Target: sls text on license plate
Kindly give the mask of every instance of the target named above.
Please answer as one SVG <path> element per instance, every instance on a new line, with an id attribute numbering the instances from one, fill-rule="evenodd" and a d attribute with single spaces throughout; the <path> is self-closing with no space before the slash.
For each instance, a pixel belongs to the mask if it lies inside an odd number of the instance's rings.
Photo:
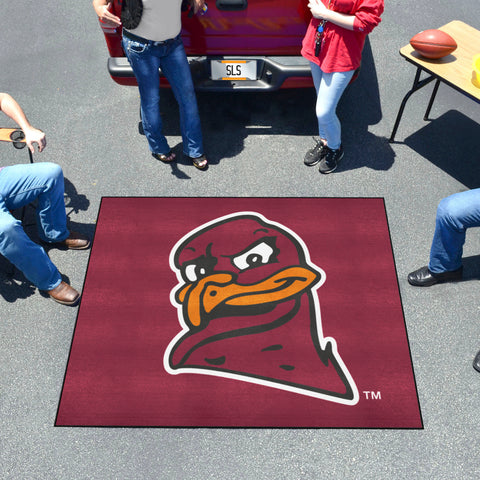
<path id="1" fill-rule="evenodd" d="M 255 60 L 211 60 L 212 80 L 256 80 L 256 73 L 257 69 Z"/>

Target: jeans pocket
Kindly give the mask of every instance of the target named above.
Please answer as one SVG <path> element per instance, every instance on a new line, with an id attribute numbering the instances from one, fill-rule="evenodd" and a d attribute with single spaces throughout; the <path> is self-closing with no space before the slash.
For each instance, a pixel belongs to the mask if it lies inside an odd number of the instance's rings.
<path id="1" fill-rule="evenodd" d="M 134 53 L 139 54 L 143 53 L 146 49 L 147 48 L 147 44 L 140 43 L 135 41 L 129 40 L 127 44 L 127 47 L 128 51 Z"/>

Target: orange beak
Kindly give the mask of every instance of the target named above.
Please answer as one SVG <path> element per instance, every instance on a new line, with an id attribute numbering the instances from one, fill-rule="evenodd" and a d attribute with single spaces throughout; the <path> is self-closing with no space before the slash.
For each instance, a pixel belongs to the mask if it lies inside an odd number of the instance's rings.
<path id="1" fill-rule="evenodd" d="M 186 284 L 178 293 L 177 298 L 184 306 L 184 313 L 188 322 L 195 327 L 199 327 L 206 321 L 205 317 L 220 305 L 235 307 L 262 305 L 276 303 L 292 298 L 301 294 L 318 280 L 320 276 L 319 272 L 302 267 L 297 266 L 287 268 L 258 283 L 246 285 L 241 285 L 234 282 L 234 276 L 227 273 L 219 273 L 208 276 L 195 283 Z"/>

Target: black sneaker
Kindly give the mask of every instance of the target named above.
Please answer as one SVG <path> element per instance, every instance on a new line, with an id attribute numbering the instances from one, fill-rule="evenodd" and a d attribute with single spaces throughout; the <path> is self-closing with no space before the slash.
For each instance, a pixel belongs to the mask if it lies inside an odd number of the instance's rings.
<path id="1" fill-rule="evenodd" d="M 342 145 L 336 150 L 331 150 L 328 146 L 324 146 L 324 149 L 326 152 L 321 160 L 319 167 L 319 172 L 323 174 L 327 174 L 333 172 L 337 168 L 338 164 L 344 155 L 344 150 Z"/>
<path id="2" fill-rule="evenodd" d="M 320 162 L 320 161 L 326 152 L 325 150 L 326 146 L 320 139 L 314 147 L 307 152 L 304 158 L 304 164 L 308 166 L 313 166 Z"/>

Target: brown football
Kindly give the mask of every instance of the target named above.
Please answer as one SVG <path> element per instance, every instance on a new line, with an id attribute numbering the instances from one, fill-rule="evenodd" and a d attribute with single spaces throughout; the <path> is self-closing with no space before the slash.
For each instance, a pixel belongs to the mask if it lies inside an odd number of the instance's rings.
<path id="1" fill-rule="evenodd" d="M 421 56 L 432 59 L 438 59 L 450 54 L 457 48 L 457 43 L 449 34 L 437 29 L 430 29 L 420 32 L 411 38 L 410 44 Z"/>

